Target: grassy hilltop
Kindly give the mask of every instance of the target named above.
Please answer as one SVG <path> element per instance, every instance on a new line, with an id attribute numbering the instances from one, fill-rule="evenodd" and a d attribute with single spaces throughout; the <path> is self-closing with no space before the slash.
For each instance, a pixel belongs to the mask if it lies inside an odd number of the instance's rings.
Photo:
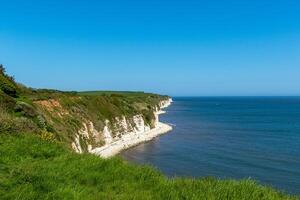
<path id="1" fill-rule="evenodd" d="M 75 154 L 70 147 L 73 135 L 81 128 L 81 122 L 85 120 L 92 121 L 98 129 L 103 128 L 105 118 L 112 121 L 119 116 L 132 116 L 140 113 L 150 126 L 154 119 L 153 112 L 160 102 L 169 97 L 139 92 L 135 93 L 129 92 L 64 92 L 53 90 L 40 90 L 28 88 L 15 82 L 13 78 L 5 74 L 4 68 L 0 65 L 0 199 L 123 199 L 171 199 L 207 199 L 211 200 L 226 199 L 246 200 L 255 199 L 275 200 L 284 199 L 299 199 L 279 192 L 271 188 L 260 185 L 251 180 L 236 181 L 232 180 L 218 180 L 213 178 L 195 179 L 176 178 L 172 179 L 167 178 L 155 169 L 147 166 L 137 166 L 116 158 L 105 160 L 91 154 Z"/>
<path id="2" fill-rule="evenodd" d="M 139 92 L 112 92 L 108 91 L 82 92 L 65 92 L 54 90 L 36 89 L 28 88 L 15 82 L 13 78 L 5 74 L 5 70 L 1 66 L 0 77 L 0 132 L 18 133 L 19 131 L 36 133 L 48 139 L 54 139 L 70 146 L 75 134 L 82 128 L 84 122 L 92 122 L 97 130 L 103 130 L 105 124 L 105 120 L 109 120 L 113 124 L 117 117 L 125 116 L 129 120 L 133 115 L 141 114 L 147 124 L 154 127 L 155 119 L 154 112 L 162 100 L 165 100 L 169 97 L 154 94 Z M 96 143 L 92 140 L 88 142 L 95 146 L 100 146 L 104 141 L 101 140 Z M 86 138 L 82 138 L 81 143 L 85 142 Z M 111 126 L 112 131 L 117 127 Z M 86 145 L 82 144 L 83 148 Z"/>

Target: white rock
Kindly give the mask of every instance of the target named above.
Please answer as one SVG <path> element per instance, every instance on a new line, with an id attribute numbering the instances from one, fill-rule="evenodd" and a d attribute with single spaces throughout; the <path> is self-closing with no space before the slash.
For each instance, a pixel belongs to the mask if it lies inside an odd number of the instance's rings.
<path id="1" fill-rule="evenodd" d="M 79 137 L 81 136 L 89 140 L 91 135 L 96 142 L 103 138 L 105 145 L 100 147 L 97 147 L 93 149 L 91 144 L 87 144 L 89 153 L 90 152 L 105 158 L 113 156 L 117 154 L 124 149 L 128 148 L 143 142 L 148 141 L 159 135 L 167 132 L 173 129 L 172 127 L 166 124 L 159 122 L 159 115 L 166 112 L 160 109 L 168 107 L 172 102 L 172 98 L 161 102 L 155 113 L 155 126 L 152 130 L 149 125 L 145 124 L 145 122 L 142 115 L 137 115 L 133 116 L 131 120 L 126 119 L 125 115 L 121 117 L 116 117 L 114 124 L 108 120 L 105 121 L 105 125 L 102 131 L 97 131 L 94 127 L 92 122 L 83 123 L 83 128 L 75 136 L 74 142 L 72 143 L 72 147 L 76 152 L 81 153 L 83 152 L 82 148 L 79 141 Z M 112 130 L 108 127 L 112 127 L 114 130 L 114 135 Z M 129 122 L 130 120 L 132 124 Z"/>

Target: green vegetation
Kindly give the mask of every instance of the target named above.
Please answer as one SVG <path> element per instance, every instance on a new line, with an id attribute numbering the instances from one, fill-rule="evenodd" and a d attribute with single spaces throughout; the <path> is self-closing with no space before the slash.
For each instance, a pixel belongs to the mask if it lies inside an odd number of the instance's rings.
<path id="1" fill-rule="evenodd" d="M 179 199 L 198 199 L 218 200 L 225 199 L 247 200 L 254 199 L 267 200 L 288 199 L 297 199 L 280 193 L 270 188 L 261 186 L 250 180 L 237 181 L 231 180 L 217 180 L 213 178 L 197 179 L 186 179 L 182 178 L 168 179 L 151 167 L 129 164 L 119 158 L 115 158 L 107 160 L 102 159 L 93 155 L 85 154 L 80 155 L 71 152 L 62 145 L 57 142 L 44 140 L 31 134 L 21 134 L 17 135 L 7 134 L 0 134 L 0 195 L 1 199 L 26 199 L 30 200 L 39 199 L 139 199 L 160 199 L 165 200 L 170 199 L 174 200 Z"/>
<path id="2" fill-rule="evenodd" d="M 143 166 L 137 166 L 127 163 L 119 158 L 105 160 L 91 154 L 76 154 L 71 150 L 70 145 L 75 135 L 82 127 L 82 122 L 93 122 L 96 129 L 102 130 L 105 118 L 114 121 L 116 117 L 124 116 L 129 117 L 140 113 L 150 126 L 154 119 L 153 112 L 161 100 L 165 100 L 168 96 L 163 96 L 140 92 L 88 92 L 82 93 L 51 90 L 37 90 L 23 86 L 15 82 L 13 78 L 5 74 L 5 71 L 1 64 L 0 69 L 0 199 L 90 199 L 176 199 L 235 199 L 239 200 L 260 199 L 270 200 L 285 199 L 296 199 L 267 187 L 261 186 L 251 180 L 236 181 L 232 180 L 217 180 L 213 178 L 197 179 L 198 180 L 181 178 L 169 179 L 151 167 Z M 80 138 L 80 142 L 85 146 L 84 138 Z"/>
<path id="3" fill-rule="evenodd" d="M 0 64 L 0 132 L 6 132 L 17 133 L 21 131 L 50 135 L 56 140 L 63 142 L 70 147 L 78 131 L 83 128 L 83 123 L 92 122 L 97 131 L 102 131 L 105 125 L 105 120 L 109 120 L 112 124 L 110 128 L 113 131 L 118 128 L 114 126 L 116 119 L 125 116 L 130 124 L 131 118 L 135 115 L 141 114 L 148 125 L 153 126 L 155 121 L 154 110 L 158 107 L 160 102 L 169 97 L 154 94 L 139 92 L 115 92 L 109 91 L 79 92 L 66 92 L 54 90 L 42 89 L 36 89 L 28 88 L 15 82 L 13 78 L 5 74 L 5 69 Z M 103 144 L 103 140 L 96 141 L 92 138 L 93 134 L 89 133 L 91 137 L 87 142 L 87 138 L 81 137 L 80 142 L 84 148 L 83 150 L 87 151 L 87 143 L 95 147 Z"/>
<path id="4" fill-rule="evenodd" d="M 5 70 L 3 66 L 4 65 L 0 65 L 0 87 L 1 91 L 2 91 L 10 96 L 17 97 L 18 89 L 16 83 L 14 81 L 13 77 L 11 77 L 5 74 Z"/>

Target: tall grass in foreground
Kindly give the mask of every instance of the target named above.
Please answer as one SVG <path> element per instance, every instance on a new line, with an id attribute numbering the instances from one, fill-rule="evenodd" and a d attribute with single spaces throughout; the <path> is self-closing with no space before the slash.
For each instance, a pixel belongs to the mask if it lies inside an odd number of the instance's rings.
<path id="1" fill-rule="evenodd" d="M 261 186 L 250 180 L 237 181 L 231 180 L 218 180 L 213 178 L 197 179 L 168 179 L 156 170 L 146 166 L 137 166 L 126 162 L 118 158 L 104 160 L 93 155 L 85 154 L 81 155 L 70 152 L 61 145 L 54 142 L 48 142 L 40 139 L 39 137 L 28 134 L 12 135 L 4 134 L 0 134 L 0 199 L 26 199 L 30 200 L 37 199 L 84 199 L 136 199 L 140 200 L 155 199 L 164 199 L 162 200 L 175 199 L 206 199 L 210 200 L 229 199 L 243 200 L 258 199 L 272 200 L 283 199 L 296 199 L 298 198 L 288 196 L 268 187 Z"/>

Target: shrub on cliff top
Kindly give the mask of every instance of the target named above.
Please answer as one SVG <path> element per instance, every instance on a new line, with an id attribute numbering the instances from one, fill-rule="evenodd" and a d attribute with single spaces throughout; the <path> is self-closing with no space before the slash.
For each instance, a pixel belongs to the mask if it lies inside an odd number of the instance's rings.
<path id="1" fill-rule="evenodd" d="M 13 97 L 17 97 L 17 85 L 14 80 L 13 77 L 8 76 L 5 72 L 5 67 L 4 69 L 3 65 L 0 65 L 0 89 L 6 94 Z"/>
<path id="2" fill-rule="evenodd" d="M 16 117 L 6 112 L 3 112 L 3 110 L 0 110 L 0 134 L 3 133 L 17 134 L 18 133 L 21 131 L 26 132 L 39 132 L 40 130 L 38 126 L 31 120 L 25 117 Z"/>
<path id="3" fill-rule="evenodd" d="M 11 112 L 12 110 L 13 112 L 16 102 L 16 100 L 12 97 L 6 94 L 1 90 L 0 91 L 0 109 Z"/>

